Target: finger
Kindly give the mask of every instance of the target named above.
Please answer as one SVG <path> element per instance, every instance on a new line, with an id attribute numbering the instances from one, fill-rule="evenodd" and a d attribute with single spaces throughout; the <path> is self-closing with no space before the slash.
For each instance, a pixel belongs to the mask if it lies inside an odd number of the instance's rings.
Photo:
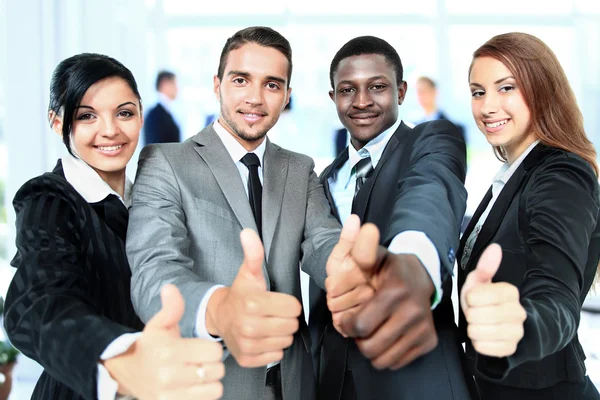
<path id="1" fill-rule="evenodd" d="M 356 240 L 356 242 L 352 250 L 351 255 L 358 266 L 365 272 L 372 273 L 381 263 L 385 257 L 387 251 L 379 245 L 380 235 L 378 228 L 373 223 L 367 223 L 362 226 Z"/>
<path id="2" fill-rule="evenodd" d="M 368 285 L 364 284 L 357 287 L 350 292 L 340 296 L 332 298 L 327 295 L 327 304 L 331 313 L 341 312 L 353 308 L 366 302 L 372 298 L 374 294 L 373 288 Z"/>
<path id="3" fill-rule="evenodd" d="M 370 337 L 392 314 L 397 309 L 402 308 L 398 305 L 407 297 L 407 291 L 397 286 L 390 288 L 384 288 L 380 291 L 376 291 L 371 300 L 367 301 L 362 308 L 354 315 L 344 319 L 342 323 L 342 327 L 345 332 L 352 337 L 365 338 Z"/>
<path id="4" fill-rule="evenodd" d="M 182 388 L 168 390 L 156 396 L 162 400 L 198 400 L 196 399 L 211 400 L 220 399 L 223 394 L 223 386 L 221 382 L 213 382 L 204 384 L 200 383 L 193 386 Z"/>
<path id="5" fill-rule="evenodd" d="M 245 304 L 245 310 L 248 315 L 256 315 L 272 317 L 297 318 L 302 314 L 302 306 L 299 300 L 294 296 L 285 293 L 273 292 L 265 292 L 250 297 Z"/>
<path id="6" fill-rule="evenodd" d="M 395 363 L 389 367 L 392 370 L 397 370 L 404 367 L 408 365 L 423 355 L 424 355 L 431 351 L 437 347 L 438 342 L 436 336 L 436 341 L 434 342 L 423 343 L 419 346 L 414 347 L 406 352 L 402 358 L 401 358 Z"/>
<path id="7" fill-rule="evenodd" d="M 216 342 L 195 338 L 181 338 L 176 341 L 168 344 L 163 352 L 163 354 L 167 352 L 166 356 L 162 355 L 161 358 L 165 363 L 170 362 L 180 362 L 194 364 L 212 363 L 221 361 L 223 354 L 223 347 L 221 342 Z"/>
<path id="8" fill-rule="evenodd" d="M 225 372 L 224 364 L 220 362 L 216 363 L 210 363 L 199 365 L 188 364 L 164 365 L 157 367 L 157 375 L 155 378 L 159 387 L 164 389 L 173 388 L 193 386 L 202 383 L 208 383 L 218 381 L 224 376 Z"/>
<path id="9" fill-rule="evenodd" d="M 524 328 L 522 323 L 508 323 L 504 324 L 485 325 L 475 324 L 468 324 L 467 331 L 469 338 L 473 341 L 500 341 L 504 340 L 509 341 L 518 341 L 524 336 Z"/>
<path id="10" fill-rule="evenodd" d="M 465 318 L 469 324 L 474 324 L 489 325 L 507 323 L 521 323 L 526 320 L 527 316 L 525 310 L 518 301 L 513 303 L 507 303 L 499 305 L 486 306 L 482 307 L 470 307 L 465 314 Z"/>
<path id="11" fill-rule="evenodd" d="M 517 347 L 518 343 L 511 341 L 479 341 L 475 342 L 472 342 L 473 346 L 478 353 L 483 355 L 495 357 L 506 357 L 510 356 L 516 352 Z"/>
<path id="12" fill-rule="evenodd" d="M 185 303 L 183 298 L 177 287 L 171 284 L 166 284 L 161 290 L 162 309 L 146 324 L 144 331 L 155 330 L 167 330 L 171 331 L 175 330 L 179 335 L 178 324 L 184 313 Z"/>
<path id="13" fill-rule="evenodd" d="M 379 369 L 392 368 L 397 369 L 410 363 L 419 357 L 431 351 L 437 346 L 438 340 L 434 329 L 433 336 L 425 333 L 430 329 L 427 327 L 423 327 L 419 330 L 414 330 L 401 337 L 387 349 L 377 357 L 371 360 L 373 367 Z"/>
<path id="14" fill-rule="evenodd" d="M 297 317 L 292 318 L 272 317 L 262 317 L 260 318 L 250 318 L 244 321 L 240 329 L 243 337 L 252 338 L 260 338 L 276 336 L 283 336 L 292 335 L 299 330 L 299 321 Z"/>
<path id="15" fill-rule="evenodd" d="M 326 268 L 327 275 L 332 275 L 344 269 L 345 259 L 349 256 L 357 236 L 360 229 L 360 220 L 357 215 L 351 214 L 346 220 L 342 229 L 340 237 L 338 242 L 332 251 L 327 261 Z"/>
<path id="16" fill-rule="evenodd" d="M 492 279 L 496 273 L 500 265 L 502 257 L 502 252 L 501 247 L 497 244 L 493 243 L 487 247 L 480 257 L 475 270 L 469 273 L 462 288 L 460 296 L 461 301 L 463 304 L 467 304 L 465 300 L 465 295 L 474 287 L 479 284 L 487 283 L 491 283 Z"/>
<path id="17" fill-rule="evenodd" d="M 465 298 L 466 302 L 469 307 L 478 307 L 496 305 L 500 305 L 506 303 L 518 302 L 520 297 L 517 287 L 507 282 L 500 282 L 496 283 L 479 284 L 474 287 L 470 291 L 466 293 Z"/>
<path id="18" fill-rule="evenodd" d="M 235 358 L 237 362 L 241 367 L 248 368 L 253 368 L 266 366 L 272 363 L 280 361 L 283 357 L 283 350 L 276 351 L 254 355 L 249 355 L 243 354 Z"/>
<path id="19" fill-rule="evenodd" d="M 358 286 L 367 282 L 366 277 L 359 268 L 353 268 L 348 270 L 344 270 L 328 277 L 325 282 L 325 288 L 328 296 L 335 297 L 340 296 L 354 289 Z"/>
<path id="20" fill-rule="evenodd" d="M 281 351 L 291 346 L 293 342 L 293 335 L 287 335 L 285 336 L 276 336 L 257 339 L 253 338 L 246 338 L 246 337 L 238 339 L 236 347 L 245 355 L 257 355 Z"/>
<path id="21" fill-rule="evenodd" d="M 360 350 L 368 359 L 375 359 L 379 357 L 384 353 L 388 353 L 393 346 L 397 347 L 396 352 L 405 351 L 418 344 L 429 336 L 436 336 L 430 311 L 428 309 L 429 316 L 423 312 L 415 305 L 408 302 L 397 304 L 396 310 L 370 337 L 357 341 Z M 402 349 L 398 348 L 398 342 L 403 344 Z M 393 360 L 390 360 L 385 367 L 389 366 Z"/>
<path id="22" fill-rule="evenodd" d="M 244 254 L 244 260 L 238 274 L 243 273 L 248 274 L 249 277 L 252 277 L 257 286 L 266 290 L 266 283 L 263 273 L 264 249 L 261 241 L 257 233 L 253 229 L 245 228 L 240 234 L 241 243 Z"/>

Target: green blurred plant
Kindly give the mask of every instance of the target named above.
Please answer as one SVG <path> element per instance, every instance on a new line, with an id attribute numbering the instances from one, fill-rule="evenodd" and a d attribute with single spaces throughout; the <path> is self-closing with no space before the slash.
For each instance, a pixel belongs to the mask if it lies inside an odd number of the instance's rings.
<path id="1" fill-rule="evenodd" d="M 8 341 L 4 341 L 0 340 L 0 366 L 6 365 L 15 362 L 18 355 L 19 351 L 11 345 Z M 4 301 L 0 295 L 0 316 L 3 315 Z M 0 329 L 4 329 L 1 326 Z M 0 321 L 2 320 L 0 317 Z"/>

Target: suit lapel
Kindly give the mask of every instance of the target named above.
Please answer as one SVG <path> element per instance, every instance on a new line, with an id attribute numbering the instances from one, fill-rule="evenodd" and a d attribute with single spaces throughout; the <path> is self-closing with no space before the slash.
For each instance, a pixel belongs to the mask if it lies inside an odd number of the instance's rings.
<path id="1" fill-rule="evenodd" d="M 227 150 L 212 127 L 210 125 L 192 139 L 201 146 L 195 147 L 195 149 L 209 167 L 220 187 L 229 205 L 243 228 L 252 228 L 257 231 L 257 228 L 250 205 L 245 193 L 245 189 L 238 170 Z"/>
<path id="2" fill-rule="evenodd" d="M 264 161 L 263 176 L 263 200 L 262 204 L 263 226 L 263 230 L 262 234 L 266 257 L 268 258 L 271 246 L 281 211 L 283 197 L 287 179 L 289 162 L 287 154 L 281 150 L 281 148 L 273 144 L 267 139 Z"/>
<path id="3" fill-rule="evenodd" d="M 329 179 L 330 177 L 334 176 L 341 167 L 349 158 L 347 146 L 338 156 L 333 163 L 328 166 L 322 173 L 320 177 L 321 182 L 324 188 L 326 197 L 331 207 L 332 213 L 339 223 L 343 223 L 340 218 L 338 210 L 330 190 Z"/>
<path id="4" fill-rule="evenodd" d="M 369 201 L 373 188 L 378 176 L 386 163 L 398 148 L 407 138 L 411 130 L 409 127 L 402 122 L 387 144 L 377 166 L 370 177 L 368 178 L 360 189 L 354 200 L 352 208 L 352 213 L 358 215 L 363 223 Z"/>
<path id="5" fill-rule="evenodd" d="M 483 198 L 475 212 L 471 218 L 469 223 L 465 231 L 462 235 L 458 251 L 459 257 L 462 257 L 462 256 L 466 242 L 469 237 L 477 224 L 481 216 L 487 207 L 492 197 L 492 187 L 490 187 Z M 460 258 L 457 260 L 460 266 Z"/>

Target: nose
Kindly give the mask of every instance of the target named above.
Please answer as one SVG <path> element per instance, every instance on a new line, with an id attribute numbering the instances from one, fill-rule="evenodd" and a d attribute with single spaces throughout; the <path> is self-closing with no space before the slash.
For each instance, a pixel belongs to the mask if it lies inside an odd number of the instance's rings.
<path id="1" fill-rule="evenodd" d="M 487 115 L 492 115 L 498 112 L 499 108 L 499 96 L 491 91 L 487 92 L 483 98 L 483 103 L 481 109 L 482 114 Z"/>
<path id="2" fill-rule="evenodd" d="M 109 138 L 115 137 L 119 132 L 119 126 L 117 121 L 116 118 L 105 118 L 103 121 L 102 130 L 101 132 L 102 136 Z"/>
<path id="3" fill-rule="evenodd" d="M 354 98 L 352 104 L 355 108 L 362 109 L 366 108 L 372 105 L 373 104 L 373 100 L 371 95 L 369 91 L 367 90 L 369 89 L 365 90 L 358 89 Z"/>
<path id="4" fill-rule="evenodd" d="M 253 106 L 262 105 L 263 103 L 263 87 L 259 82 L 254 84 L 248 85 L 248 89 L 246 94 L 246 98 L 245 102 L 249 105 Z"/>

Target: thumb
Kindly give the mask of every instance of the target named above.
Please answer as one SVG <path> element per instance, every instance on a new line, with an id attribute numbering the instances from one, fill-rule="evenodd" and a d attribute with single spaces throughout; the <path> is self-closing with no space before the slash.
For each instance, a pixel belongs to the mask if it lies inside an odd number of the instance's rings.
<path id="1" fill-rule="evenodd" d="M 479 284 L 491 283 L 492 279 L 495 275 L 500 265 L 502 257 L 502 250 L 500 245 L 493 243 L 486 248 L 479 259 L 475 270 L 469 273 L 461 290 L 461 303 L 466 304 L 466 300 L 464 296 L 474 287 Z"/>
<path id="2" fill-rule="evenodd" d="M 326 264 L 326 271 L 328 276 L 334 275 L 334 274 L 342 269 L 346 266 L 346 259 L 350 254 L 354 245 L 355 241 L 360 230 L 360 220 L 358 216 L 352 213 L 346 220 L 343 226 L 338 243 L 336 244 L 331 253 Z"/>
<path id="3" fill-rule="evenodd" d="M 361 270 L 368 275 L 372 274 L 382 262 L 385 256 L 386 252 L 383 247 L 379 246 L 380 234 L 377 226 L 371 223 L 366 223 L 361 227 L 352 250 L 352 257 Z"/>
<path id="4" fill-rule="evenodd" d="M 172 284 L 168 284 L 162 287 L 161 294 L 162 308 L 146 325 L 144 331 L 153 330 L 169 330 L 178 329 L 179 322 L 183 315 L 184 311 L 185 303 L 183 298 L 177 287 Z"/>
<path id="5" fill-rule="evenodd" d="M 254 230 L 246 228 L 240 234 L 241 243 L 244 254 L 244 260 L 238 273 L 238 276 L 243 273 L 252 278 L 260 284 L 262 288 L 266 289 L 266 282 L 263 273 L 264 251 L 263 245 L 258 235 Z"/>

